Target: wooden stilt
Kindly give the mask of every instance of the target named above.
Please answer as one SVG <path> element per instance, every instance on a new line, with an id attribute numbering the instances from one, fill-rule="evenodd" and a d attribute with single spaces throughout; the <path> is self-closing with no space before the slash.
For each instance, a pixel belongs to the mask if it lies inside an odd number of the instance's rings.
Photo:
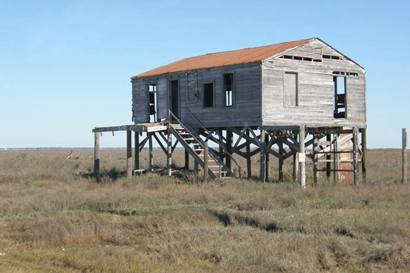
<path id="1" fill-rule="evenodd" d="M 95 132 L 94 135 L 94 176 L 96 177 L 97 181 L 100 181 L 100 134 L 99 132 Z"/>
<path id="2" fill-rule="evenodd" d="M 196 160 L 194 160 L 194 177 L 195 183 L 198 183 L 199 167 L 199 162 Z"/>
<path id="3" fill-rule="evenodd" d="M 270 139 L 270 135 L 266 133 L 265 137 L 265 141 L 266 153 L 266 161 L 265 166 L 266 164 L 265 177 L 266 181 L 269 181 L 269 177 L 270 165 L 269 160 L 270 155 L 268 151 L 271 148 L 269 147 L 268 147 Z"/>
<path id="4" fill-rule="evenodd" d="M 336 170 L 340 169 L 339 168 L 338 156 L 339 156 L 337 152 L 338 152 L 338 141 L 339 136 L 338 133 L 335 133 L 334 135 L 333 152 L 333 184 L 336 184 L 338 181 L 338 174 Z"/>
<path id="5" fill-rule="evenodd" d="M 148 134 L 149 148 L 149 170 L 152 171 L 153 171 L 153 164 L 154 166 L 153 159 L 153 144 L 152 133 L 146 133 Z M 169 134 L 168 135 L 169 137 Z"/>
<path id="6" fill-rule="evenodd" d="M 266 156 L 265 137 L 265 130 L 262 130 L 261 128 L 260 143 L 259 141 L 260 151 L 260 181 L 264 183 L 266 182 Z"/>
<path id="7" fill-rule="evenodd" d="M 209 160 L 208 155 L 208 142 L 205 142 L 204 149 L 204 157 L 203 174 L 203 182 L 207 182 L 208 174 L 208 158 Z"/>
<path id="8" fill-rule="evenodd" d="M 328 151 L 330 152 L 326 154 L 326 176 L 328 180 L 330 178 L 331 170 L 331 150 Z M 326 136 L 326 140 L 329 144 L 330 149 L 331 147 L 331 134 L 327 134 Z"/>
<path id="9" fill-rule="evenodd" d="M 184 158 L 185 158 L 185 162 L 184 166 L 185 170 L 189 170 L 189 153 L 187 149 L 185 149 L 185 153 Z"/>
<path id="10" fill-rule="evenodd" d="M 134 134 L 134 171 L 139 170 L 140 168 L 140 152 L 139 147 L 140 143 L 139 138 L 139 132 L 135 131 Z"/>
<path id="11" fill-rule="evenodd" d="M 224 150 L 222 145 L 223 141 L 223 130 L 221 129 L 216 132 L 218 132 L 219 144 L 220 142 L 219 147 L 219 152 L 220 158 L 223 163 L 224 159 Z"/>
<path id="12" fill-rule="evenodd" d="M 246 134 L 248 137 L 246 140 L 246 153 L 247 171 L 247 177 L 250 178 L 252 177 L 252 166 L 250 152 L 250 147 L 251 143 L 248 139 L 250 135 L 249 129 L 246 130 Z"/>
<path id="13" fill-rule="evenodd" d="M 168 176 L 171 176 L 172 174 L 172 135 L 169 126 L 171 125 L 168 125 L 167 142 L 167 168 Z M 151 147 L 150 148 L 151 150 Z"/>
<path id="14" fill-rule="evenodd" d="M 227 129 L 226 132 L 226 142 L 227 152 L 230 154 L 232 154 L 232 148 L 233 134 L 231 130 L 229 129 Z M 226 160 L 225 158 L 226 164 L 226 166 L 231 170 L 232 170 L 231 161 L 231 157 L 228 155 L 226 155 Z"/>
<path id="15" fill-rule="evenodd" d="M 353 129 L 353 184 L 356 185 L 357 183 L 357 171 L 358 163 L 357 165 L 358 159 L 358 129 L 359 128 L 355 127 Z"/>
<path id="16" fill-rule="evenodd" d="M 318 174 L 318 156 L 317 152 L 318 146 L 318 136 L 315 132 L 313 135 L 313 150 L 312 148 L 313 156 L 313 174 L 314 186 L 317 186 Z"/>
<path id="17" fill-rule="evenodd" d="M 302 188 L 305 189 L 306 189 L 306 171 L 305 166 L 306 168 L 305 161 L 306 161 L 305 154 L 305 126 L 303 125 L 301 125 L 299 129 L 299 154 L 300 174 L 300 183 Z"/>
<path id="18" fill-rule="evenodd" d="M 127 130 L 126 133 L 126 159 L 127 173 L 127 177 L 132 177 L 132 139 L 132 132 L 131 130 Z"/>
<path id="19" fill-rule="evenodd" d="M 362 183 L 366 183 L 366 169 L 367 151 L 366 128 L 362 128 L 361 131 L 361 140 L 362 156 L 361 160 L 362 176 Z"/>
<path id="20" fill-rule="evenodd" d="M 402 183 L 407 183 L 407 132 L 406 128 L 403 128 L 402 131 Z"/>
<path id="21" fill-rule="evenodd" d="M 284 179 L 283 170 L 284 161 L 283 157 L 284 155 L 283 140 L 281 137 L 280 140 L 278 143 L 279 151 L 279 155 L 280 155 L 278 159 L 278 179 L 279 183 L 282 183 Z"/>
<path id="22" fill-rule="evenodd" d="M 297 180 L 299 170 L 298 155 L 296 151 L 295 151 L 293 155 L 293 175 L 292 173 L 293 180 L 296 184 Z M 297 134 L 294 135 L 297 144 L 298 139 Z"/>

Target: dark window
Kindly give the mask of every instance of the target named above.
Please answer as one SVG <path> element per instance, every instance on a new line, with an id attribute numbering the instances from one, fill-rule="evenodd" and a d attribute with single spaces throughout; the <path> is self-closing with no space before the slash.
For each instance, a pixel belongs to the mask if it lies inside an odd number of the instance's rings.
<path id="1" fill-rule="evenodd" d="M 214 96 L 213 83 L 207 83 L 202 87 L 204 88 L 203 105 L 205 107 L 213 107 L 214 98 L 212 97 Z"/>
<path id="2" fill-rule="evenodd" d="M 346 118 L 346 113 L 347 109 L 346 104 L 346 77 L 340 76 L 335 76 L 333 77 L 334 85 L 334 118 Z"/>
<path id="3" fill-rule="evenodd" d="M 148 104 L 149 106 L 149 110 L 150 122 L 156 122 L 157 120 L 157 86 L 154 84 L 148 84 L 148 92 L 149 100 Z"/>
<path id="4" fill-rule="evenodd" d="M 297 106 L 298 104 L 298 77 L 297 73 L 290 72 L 286 72 L 284 75 L 284 105 L 287 106 Z"/>
<path id="5" fill-rule="evenodd" d="M 231 73 L 227 74 L 224 74 L 224 85 L 225 101 L 225 105 L 226 107 L 230 107 L 233 106 L 233 74 Z"/>

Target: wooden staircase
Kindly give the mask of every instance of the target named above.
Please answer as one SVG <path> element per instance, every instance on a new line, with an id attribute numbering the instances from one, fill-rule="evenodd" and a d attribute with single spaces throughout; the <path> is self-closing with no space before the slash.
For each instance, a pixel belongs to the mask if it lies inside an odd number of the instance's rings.
<path id="1" fill-rule="evenodd" d="M 232 172 L 223 162 L 223 161 L 214 154 L 211 149 L 208 149 L 207 144 L 187 126 L 180 121 L 174 118 L 172 123 L 169 124 L 169 131 L 190 154 L 197 161 L 200 166 L 204 168 L 208 168 L 208 176 L 213 179 L 218 178 L 229 178 L 233 176 Z"/>

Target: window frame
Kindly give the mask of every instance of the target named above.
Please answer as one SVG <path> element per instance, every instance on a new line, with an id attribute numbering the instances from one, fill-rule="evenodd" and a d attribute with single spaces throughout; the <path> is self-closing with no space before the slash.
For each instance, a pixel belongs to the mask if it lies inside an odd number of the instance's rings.
<path id="1" fill-rule="evenodd" d="M 339 75 L 333 74 L 333 118 L 336 119 L 347 119 L 348 117 L 348 111 L 347 98 L 348 94 L 347 83 L 348 76 L 346 75 Z M 339 95 L 344 95 L 344 117 L 337 117 L 336 115 L 339 113 L 337 107 L 337 96 Z M 344 87 L 344 91 L 343 93 L 339 93 L 337 81 L 338 78 L 343 78 Z"/>
<path id="2" fill-rule="evenodd" d="M 202 85 L 202 108 L 207 109 L 216 107 L 215 106 L 215 82 L 211 81 L 209 82 L 204 82 Z M 212 105 L 210 106 L 206 106 L 205 103 L 205 86 L 212 84 Z"/>
<path id="3" fill-rule="evenodd" d="M 300 97 L 299 90 L 300 92 L 299 85 L 299 73 L 296 71 L 285 71 L 283 74 L 283 106 L 286 108 L 295 108 L 299 106 L 300 104 Z M 295 86 L 296 90 L 295 99 L 295 105 L 287 105 L 286 100 L 286 86 L 285 82 L 286 74 L 292 74 L 296 76 L 296 81 Z"/>
<path id="4" fill-rule="evenodd" d="M 223 73 L 222 78 L 223 104 L 224 108 L 234 108 L 236 104 L 236 98 L 235 74 L 234 72 L 231 72 L 227 73 Z M 227 90 L 226 85 L 225 78 L 227 75 L 231 75 L 231 89 L 232 90 Z M 227 105 L 227 95 L 228 91 L 230 91 L 231 95 L 231 104 L 229 105 Z"/>

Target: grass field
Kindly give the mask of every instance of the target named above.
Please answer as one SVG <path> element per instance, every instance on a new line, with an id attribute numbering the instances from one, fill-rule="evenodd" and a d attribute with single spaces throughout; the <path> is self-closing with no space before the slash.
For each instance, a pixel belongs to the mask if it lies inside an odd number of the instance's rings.
<path id="1" fill-rule="evenodd" d="M 128 180 L 120 175 L 125 168 L 125 155 L 122 149 L 106 149 L 102 151 L 103 183 L 97 183 L 89 177 L 92 165 L 92 149 L 73 150 L 71 158 L 65 159 L 70 150 L 58 149 L 0 151 L 0 272 L 213 272 L 410 272 L 410 184 L 400 184 L 400 152 L 396 150 L 371 150 L 368 154 L 368 184 L 355 186 L 345 185 L 330 186 L 324 181 L 316 188 L 309 187 L 305 192 L 291 182 L 281 184 L 242 180 L 216 181 L 206 184 L 191 184 L 181 180 L 150 174 Z M 274 181 L 276 161 L 272 160 L 271 173 Z M 176 164 L 182 165 L 182 153 L 176 156 Z M 290 178 L 290 166 L 286 166 L 286 177 Z M 165 162 L 164 156 L 160 155 L 159 165 Z M 142 158 L 146 162 L 147 155 L 143 153 Z"/>

